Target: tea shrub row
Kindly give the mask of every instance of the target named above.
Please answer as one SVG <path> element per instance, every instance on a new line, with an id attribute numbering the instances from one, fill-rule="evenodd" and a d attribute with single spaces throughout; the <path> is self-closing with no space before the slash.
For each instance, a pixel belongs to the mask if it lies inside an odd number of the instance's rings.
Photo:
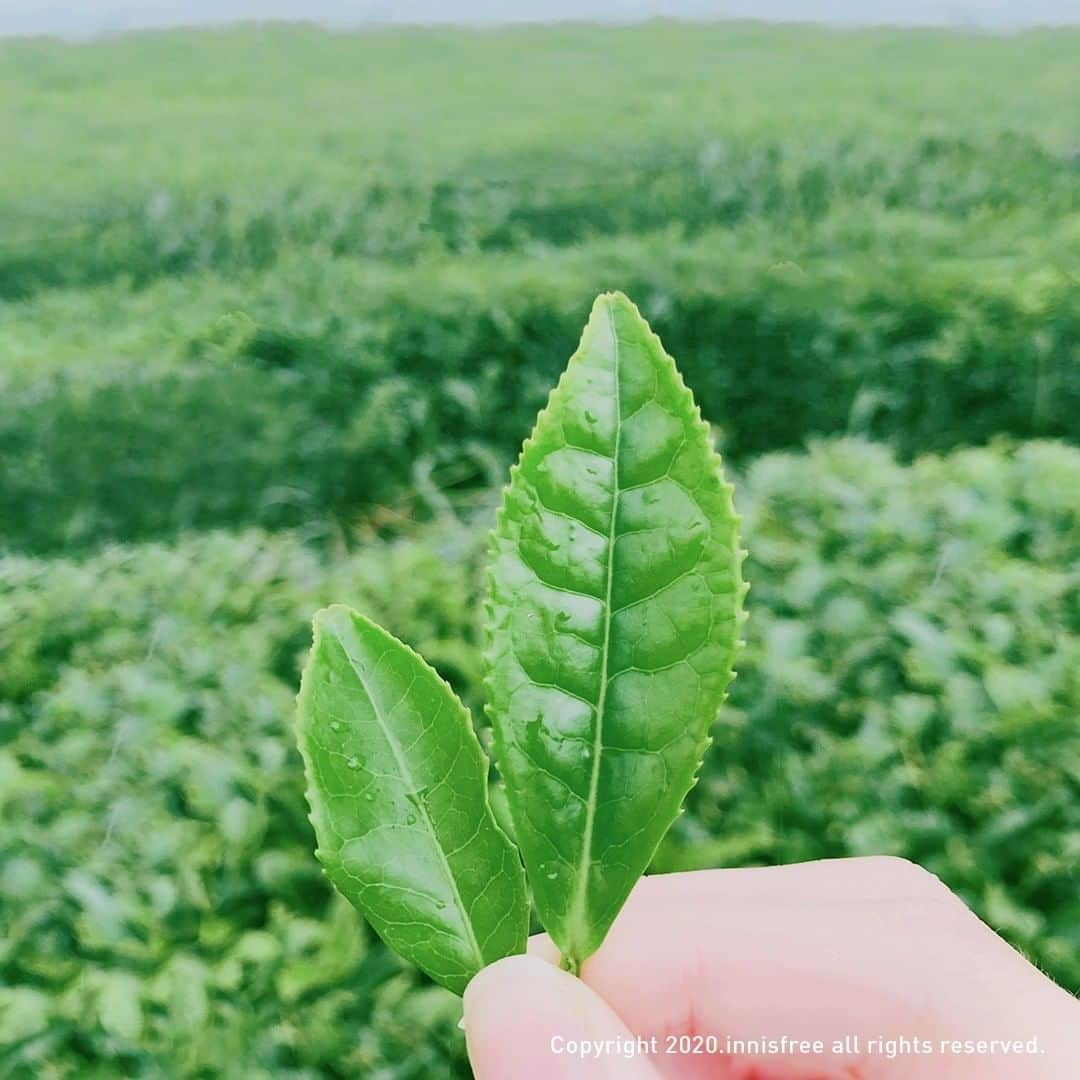
<path id="1" fill-rule="evenodd" d="M 928 133 L 907 138 L 864 133 L 804 142 L 790 138 L 733 136 L 721 130 L 707 138 L 606 148 L 602 161 L 557 143 L 535 152 L 467 161 L 440 177 L 417 181 L 404 169 L 379 168 L 385 175 L 342 189 L 325 191 L 317 175 L 307 184 L 281 190 L 247 187 L 141 190 L 129 177 L 119 191 L 50 204 L 48 214 L 0 206 L 0 300 L 20 300 L 48 289 L 85 289 L 120 280 L 137 289 L 164 278 L 182 278 L 210 271 L 228 275 L 269 268 L 284 255 L 314 258 L 361 257 L 408 263 L 425 256 L 577 245 L 595 238 L 671 229 L 680 238 L 693 238 L 705 230 L 767 220 L 791 231 L 836 211 L 871 216 L 905 210 L 934 215 L 948 222 L 992 212 L 1001 216 L 1030 206 L 1031 193 L 1038 190 L 1043 220 L 1077 209 L 1076 161 L 1014 131 L 983 135 Z"/>
<path id="2" fill-rule="evenodd" d="M 1080 292 L 1069 275 L 1045 264 L 1043 247 L 1002 257 L 1010 231 L 961 263 L 942 256 L 927 265 L 889 249 L 921 250 L 941 241 L 925 221 L 898 218 L 876 237 L 848 220 L 829 221 L 796 244 L 779 231 L 714 231 L 684 244 L 665 234 L 615 239 L 524 258 L 519 253 L 430 261 L 394 271 L 382 263 L 295 260 L 239 284 L 211 277 L 176 319 L 186 337 L 182 356 L 167 364 L 125 359 L 97 368 L 91 358 L 33 378 L 10 378 L 0 401 L 0 547 L 42 552 L 117 540 L 165 537 L 182 530 L 253 524 L 271 528 L 368 518 L 380 507 L 411 500 L 404 513 L 423 512 L 425 476 L 436 486 L 476 487 L 505 470 L 576 342 L 587 299 L 601 287 L 624 288 L 637 300 L 679 362 L 730 458 L 737 460 L 830 433 L 858 433 L 891 443 L 902 456 L 985 442 L 994 436 L 1080 438 Z"/>

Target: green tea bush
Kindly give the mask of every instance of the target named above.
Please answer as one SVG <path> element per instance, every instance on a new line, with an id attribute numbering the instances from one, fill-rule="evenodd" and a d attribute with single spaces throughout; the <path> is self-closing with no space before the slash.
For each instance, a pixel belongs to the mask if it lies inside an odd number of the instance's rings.
<path id="1" fill-rule="evenodd" d="M 692 812 L 670 837 L 664 867 L 760 859 L 769 863 L 819 857 L 889 852 L 912 858 L 942 877 L 990 923 L 1068 986 L 1080 982 L 1077 898 L 1070 882 L 1080 819 L 1071 778 L 1080 744 L 1076 723 L 1080 701 L 1080 453 L 1050 442 L 964 451 L 899 467 L 881 447 L 843 442 L 816 445 L 805 458 L 771 454 L 754 463 L 743 489 L 751 589 L 748 649 L 701 784 L 691 795 Z"/>
<path id="2" fill-rule="evenodd" d="M 524 259 L 518 253 L 433 260 L 392 272 L 382 263 L 287 261 L 272 274 L 235 284 L 212 278 L 182 321 L 189 335 L 185 359 L 166 366 L 124 360 L 97 372 L 91 363 L 11 383 L 0 401 L 0 546 L 41 552 L 104 540 L 153 538 L 188 528 L 255 524 L 267 527 L 370 516 L 377 507 L 415 496 L 419 474 L 432 474 L 434 485 L 484 483 L 508 463 L 576 342 L 584 298 L 600 287 L 628 288 L 681 363 L 707 418 L 721 421 L 720 439 L 732 460 L 801 443 L 811 435 L 854 431 L 889 442 L 904 456 L 987 440 L 998 433 L 1080 439 L 1080 367 L 1074 358 L 1080 332 L 1080 294 L 1069 275 L 1046 265 L 1047 251 L 1067 251 L 1069 234 L 1023 249 L 1017 223 L 989 232 L 961 262 L 947 254 L 955 240 L 919 217 L 896 216 L 867 229 L 846 217 L 825 220 L 796 244 L 780 230 L 715 231 L 683 244 L 664 234 L 608 240 Z M 935 255 L 930 265 L 892 249 Z"/>
<path id="3" fill-rule="evenodd" d="M 1077 34 L 1068 28 L 1014 35 L 897 32 L 891 29 L 836 32 L 748 23 L 670 24 L 641 27 L 529 27 L 472 32 L 415 28 L 328 34 L 313 27 L 265 27 L 128 36 L 83 47 L 40 39 L 0 43 L 0 139 L 17 148 L 0 176 L 0 301 L 118 281 L 137 289 L 214 270 L 226 276 L 270 266 L 285 255 L 373 257 L 404 263 L 423 253 L 513 250 L 665 228 L 692 236 L 709 227 L 774 219 L 789 231 L 838 209 L 871 219 L 903 207 L 951 222 L 1009 214 L 1037 203 L 1047 224 L 1076 210 L 1073 65 Z"/>
<path id="4" fill-rule="evenodd" d="M 555 142 L 543 150 L 466 162 L 441 177 L 419 182 L 397 172 L 342 191 L 292 190 L 259 192 L 242 189 L 109 193 L 92 205 L 50 206 L 48 214 L 0 215 L 0 300 L 21 300 L 47 289 L 84 289 L 119 280 L 137 290 L 161 278 L 181 278 L 209 271 L 228 275 L 270 267 L 284 254 L 314 257 L 365 257 L 406 264 L 421 256 L 578 245 L 595 238 L 670 229 L 681 240 L 707 230 L 765 219 L 793 231 L 838 209 L 876 215 L 903 209 L 936 215 L 947 221 L 973 217 L 988 207 L 1003 215 L 1028 206 L 1031 191 L 1040 191 L 1041 212 L 1049 218 L 1076 206 L 1075 170 L 1068 158 L 1016 133 L 977 137 L 950 133 L 886 139 L 869 134 L 811 141 L 726 135 L 720 130 L 694 140 L 606 147 L 601 161 Z"/>
<path id="5" fill-rule="evenodd" d="M 347 904 L 334 902 L 315 864 L 290 726 L 299 660 L 308 643 L 310 607 L 335 595 L 353 595 L 428 642 L 433 655 L 458 679 L 476 680 L 472 657 L 438 647 L 443 628 L 460 623 L 469 603 L 455 537 L 369 552 L 364 557 L 328 568 L 294 539 L 211 534 L 178 547 L 114 548 L 87 564 L 10 560 L 0 566 L 0 802 L 4 836 L 0 857 L 0 1074 L 20 1077 L 325 1075 L 439 1076 L 447 1053 L 461 1050 L 455 1015 L 441 995 L 418 987 L 361 927 Z"/>
<path id="6" fill-rule="evenodd" d="M 344 598 L 423 651 L 474 707 L 480 692 L 476 624 L 486 517 L 474 527 L 439 521 L 394 542 L 374 542 L 349 556 L 320 555 L 291 534 L 213 533 L 164 545 L 113 547 L 85 560 L 0 559 L 0 1070 L 13 1077 L 342 1075 L 436 1077 L 465 1073 L 453 998 L 401 967 L 333 896 L 315 864 L 291 730 L 294 694 L 313 607 Z M 1080 820 L 1070 788 L 1080 696 L 1080 450 L 1052 442 L 1002 444 L 899 464 L 880 444 L 846 440 L 762 457 L 735 484 L 751 559 L 747 650 L 689 809 L 663 844 L 653 869 L 765 863 L 880 851 L 917 859 L 955 888 L 990 923 L 1068 987 L 1079 988 L 1076 891 L 1070 887 Z"/>
<path id="7" fill-rule="evenodd" d="M 1009 435 L 1080 440 L 1077 261 L 1080 182 L 1074 145 L 1076 31 L 989 35 L 667 22 L 641 27 L 535 27 L 484 31 L 397 29 L 333 35 L 314 28 L 268 27 L 129 36 L 78 45 L 41 39 L 0 42 L 0 144 L 17 147 L 0 172 L 0 549 L 43 553 L 170 536 L 193 528 L 312 527 L 392 513 L 422 515 L 445 486 L 477 487 L 506 466 L 576 340 L 585 298 L 603 287 L 630 290 L 682 363 L 731 460 L 803 443 L 808 436 L 851 432 L 887 441 L 905 457 Z"/>
<path id="8" fill-rule="evenodd" d="M 0 411 L 0 536 L 30 550 L 84 547 L 108 538 L 145 536 L 254 520 L 274 528 L 326 515 L 334 480 L 334 432 L 317 423 L 317 403 L 297 395 L 297 376 L 271 375 L 233 365 L 159 374 L 124 371 L 122 375 L 84 378 L 50 377 L 28 391 L 9 394 Z M 312 475 L 323 485 L 313 493 L 308 484 Z"/>

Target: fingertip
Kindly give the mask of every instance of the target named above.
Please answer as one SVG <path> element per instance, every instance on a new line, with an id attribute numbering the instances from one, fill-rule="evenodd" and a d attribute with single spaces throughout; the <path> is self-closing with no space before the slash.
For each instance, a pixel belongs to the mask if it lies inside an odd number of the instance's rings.
<path id="1" fill-rule="evenodd" d="M 564 987 L 560 985 L 560 977 L 569 977 L 545 961 L 529 954 L 503 958 L 481 970 L 469 983 L 464 996 L 464 1021 L 469 1057 L 477 1080 L 510 1076 L 543 1078 L 551 1072 L 551 1038 L 566 1026 Z"/>
<path id="2" fill-rule="evenodd" d="M 589 1078 L 610 1077 L 628 1064 L 603 1051 L 584 1058 L 572 1051 L 573 1046 L 605 1044 L 616 1047 L 631 1037 L 615 1013 L 582 981 L 535 955 L 518 955 L 497 961 L 474 976 L 464 995 L 464 1020 L 469 1057 L 477 1080 L 499 1080 L 511 1076 L 525 1080 L 554 1080 L 561 1077 Z M 617 1075 L 630 1077 L 651 1075 L 634 1064 L 628 1072 L 619 1071 Z"/>
<path id="3" fill-rule="evenodd" d="M 507 992 L 516 995 L 533 992 L 536 988 L 531 985 L 535 980 L 540 979 L 540 991 L 543 992 L 552 974 L 559 975 L 558 969 L 546 960 L 532 954 L 524 954 L 505 957 L 483 968 L 468 984 L 464 996 L 466 1022 L 468 1026 L 470 1013 L 476 1014 L 492 1006 L 499 1007 Z"/>

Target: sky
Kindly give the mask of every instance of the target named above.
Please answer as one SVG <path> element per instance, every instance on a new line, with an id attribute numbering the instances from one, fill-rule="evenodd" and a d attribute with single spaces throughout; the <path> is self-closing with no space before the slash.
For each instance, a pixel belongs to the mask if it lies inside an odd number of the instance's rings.
<path id="1" fill-rule="evenodd" d="M 58 34 L 68 36 L 89 36 L 132 29 L 264 19 L 307 19 L 334 25 L 353 25 L 366 22 L 424 23 L 457 22 L 489 24 L 516 21 L 556 21 L 568 18 L 631 21 L 662 15 L 692 18 L 746 17 L 790 21 L 816 21 L 849 25 L 880 23 L 973 27 L 1008 30 L 1029 26 L 1080 23 L 1080 0 L 516 0 L 512 5 L 503 0 L 0 0 L 0 34 Z"/>

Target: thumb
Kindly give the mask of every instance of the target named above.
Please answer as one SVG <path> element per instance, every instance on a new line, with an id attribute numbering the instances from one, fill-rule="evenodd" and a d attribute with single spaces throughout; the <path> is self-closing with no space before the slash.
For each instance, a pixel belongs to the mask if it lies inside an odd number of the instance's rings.
<path id="1" fill-rule="evenodd" d="M 464 1019 L 469 1056 L 477 1080 L 545 1080 L 572 1077 L 576 1080 L 656 1080 L 658 1074 L 640 1053 L 637 1042 L 610 1007 L 579 979 L 536 957 L 521 955 L 503 959 L 482 970 L 470 983 L 464 995 Z"/>

